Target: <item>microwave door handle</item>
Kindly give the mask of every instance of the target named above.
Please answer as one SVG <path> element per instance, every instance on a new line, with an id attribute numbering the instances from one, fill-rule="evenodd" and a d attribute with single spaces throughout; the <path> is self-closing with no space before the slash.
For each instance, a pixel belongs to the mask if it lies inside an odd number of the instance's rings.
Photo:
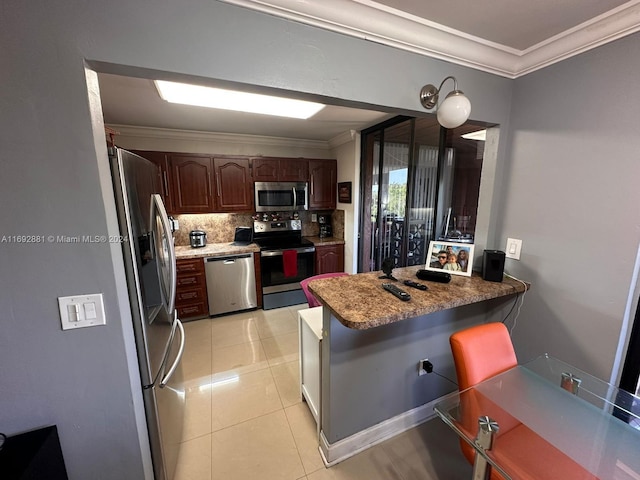
<path id="1" fill-rule="evenodd" d="M 292 187 L 293 199 L 293 205 L 296 209 L 298 207 L 297 200 L 296 191 L 295 187 L 296 186 Z"/>

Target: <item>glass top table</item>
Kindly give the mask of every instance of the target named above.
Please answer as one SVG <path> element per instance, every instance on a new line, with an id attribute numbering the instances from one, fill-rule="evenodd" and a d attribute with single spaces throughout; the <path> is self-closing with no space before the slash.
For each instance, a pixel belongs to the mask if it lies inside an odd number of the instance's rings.
<path id="1" fill-rule="evenodd" d="M 548 355 L 544 355 L 531 362 L 515 367 L 466 390 L 447 395 L 434 407 L 436 414 L 464 440 L 475 449 L 474 480 L 488 478 L 493 467 L 507 480 L 534 479 L 561 479 L 640 480 L 640 430 L 633 427 L 640 424 L 639 410 L 640 398 L 632 395 Z"/>

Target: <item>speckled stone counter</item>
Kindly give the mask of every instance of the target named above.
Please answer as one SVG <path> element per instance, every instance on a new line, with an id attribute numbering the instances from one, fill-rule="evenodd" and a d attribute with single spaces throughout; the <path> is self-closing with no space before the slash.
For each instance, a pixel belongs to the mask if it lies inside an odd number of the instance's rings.
<path id="1" fill-rule="evenodd" d="M 440 283 L 420 280 L 414 275 L 422 266 L 393 269 L 393 275 L 399 282 L 377 278 L 383 273 L 373 272 L 313 281 L 309 283 L 309 288 L 322 304 L 330 309 L 333 315 L 346 327 L 361 330 L 377 327 L 435 312 L 505 296 L 524 292 L 525 288 L 523 284 L 507 277 L 501 282 L 491 282 L 483 280 L 480 275 L 474 273 L 471 277 L 452 275 L 451 283 Z M 386 282 L 394 283 L 412 296 L 410 301 L 402 301 L 383 289 L 381 285 Z M 423 291 L 403 285 L 403 281 L 408 279 L 427 285 L 429 290 Z"/>
<path id="2" fill-rule="evenodd" d="M 238 254 L 259 252 L 259 246 L 253 243 L 247 246 L 236 246 L 229 242 L 221 243 L 207 244 L 206 246 L 199 248 L 193 248 L 189 246 L 176 246 L 175 249 L 177 259 L 186 259 L 201 258 L 213 256 L 228 255 Z"/>
<path id="3" fill-rule="evenodd" d="M 320 238 L 319 236 L 305 237 L 304 238 L 312 242 L 316 246 L 322 246 L 341 245 L 345 244 L 344 239 L 333 237 Z"/>

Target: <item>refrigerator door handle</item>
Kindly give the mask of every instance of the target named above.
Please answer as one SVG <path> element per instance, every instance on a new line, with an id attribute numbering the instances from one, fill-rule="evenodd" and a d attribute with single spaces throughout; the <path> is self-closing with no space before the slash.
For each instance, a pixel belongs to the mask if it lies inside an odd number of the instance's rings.
<path id="1" fill-rule="evenodd" d="M 160 218 L 164 232 L 169 257 L 168 261 L 170 274 L 169 273 L 170 280 L 169 291 L 166 308 L 169 315 L 173 315 L 175 308 L 175 300 L 177 284 L 177 271 L 175 251 L 171 227 L 161 196 L 153 193 L 151 205 L 151 225 L 154 225 L 156 214 Z M 161 242 L 161 239 L 155 239 L 156 242 Z M 160 262 L 158 258 L 158 266 Z"/>
<path id="2" fill-rule="evenodd" d="M 159 384 L 159 388 L 164 388 L 167 384 L 173 374 L 178 366 L 180 362 L 183 355 L 185 344 L 185 335 L 184 328 L 181 321 L 176 317 L 175 321 L 180 332 L 180 346 L 174 362 Z"/>

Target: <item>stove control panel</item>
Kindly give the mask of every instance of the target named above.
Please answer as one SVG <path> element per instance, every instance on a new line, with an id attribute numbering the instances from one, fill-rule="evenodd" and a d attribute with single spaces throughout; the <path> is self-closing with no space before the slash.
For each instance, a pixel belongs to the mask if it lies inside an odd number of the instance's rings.
<path id="1" fill-rule="evenodd" d="M 291 220 L 274 220 L 264 221 L 254 220 L 254 232 L 257 233 L 280 232 L 297 231 L 301 231 L 301 220 L 297 219 L 298 220 L 293 219 Z"/>

